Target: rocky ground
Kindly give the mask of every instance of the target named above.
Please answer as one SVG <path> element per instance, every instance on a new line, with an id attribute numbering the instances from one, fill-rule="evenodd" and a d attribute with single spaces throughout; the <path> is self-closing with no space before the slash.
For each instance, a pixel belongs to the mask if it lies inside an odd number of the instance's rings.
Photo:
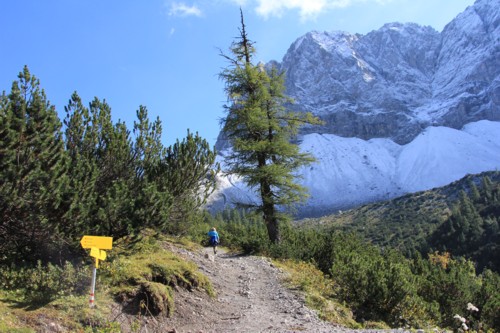
<path id="1" fill-rule="evenodd" d="M 194 333 L 223 332 L 362 332 L 351 330 L 322 321 L 313 310 L 306 307 L 303 297 L 298 292 L 287 289 L 282 283 L 284 273 L 265 258 L 253 256 L 240 256 L 220 251 L 215 257 L 209 248 L 195 252 L 191 252 L 183 249 L 171 248 L 176 252 L 187 259 L 193 261 L 198 264 L 200 271 L 210 278 L 217 293 L 216 298 L 211 298 L 201 291 L 189 291 L 179 288 L 175 294 L 175 315 L 171 318 L 146 318 L 141 327 L 134 330 L 144 332 L 190 332 Z M 128 320 L 124 317 L 116 319 L 123 322 Z M 363 332 L 377 332 L 367 330 Z"/>
<path id="2" fill-rule="evenodd" d="M 180 300 L 176 307 L 179 312 L 178 316 L 172 320 L 171 326 L 180 332 L 293 332 L 297 331 L 316 332 L 332 332 L 337 328 L 320 320 L 314 312 L 305 307 L 301 297 L 282 286 L 280 282 L 283 274 L 267 260 L 260 257 L 231 255 L 226 253 L 222 253 L 214 257 L 208 249 L 203 255 L 187 253 L 199 266 L 202 272 L 210 278 L 217 292 L 217 298 L 213 300 L 193 299 L 189 297 Z"/>

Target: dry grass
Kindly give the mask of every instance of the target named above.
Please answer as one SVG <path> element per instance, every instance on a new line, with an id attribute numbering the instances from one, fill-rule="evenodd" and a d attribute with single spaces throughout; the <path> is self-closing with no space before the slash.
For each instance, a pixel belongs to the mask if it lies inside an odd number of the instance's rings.
<path id="1" fill-rule="evenodd" d="M 120 332 L 120 325 L 112 320 L 113 312 L 122 307 L 117 301 L 128 306 L 127 310 L 136 315 L 151 314 L 171 315 L 174 311 L 173 288 L 198 289 L 205 291 L 209 296 L 216 296 L 209 279 L 199 272 L 196 265 L 181 258 L 166 249 L 171 243 L 190 249 L 196 248 L 197 245 L 181 239 L 168 239 L 155 233 L 145 234 L 136 237 L 132 237 L 118 241 L 108 253 L 108 258 L 100 263 L 97 273 L 95 308 L 90 309 L 88 291 L 91 285 L 83 286 L 84 294 L 62 293 L 53 300 L 42 304 L 33 304 L 22 289 L 6 291 L 0 289 L 0 333 L 33 333 L 39 331 L 54 331 L 63 330 L 83 333 L 92 332 L 107 333 Z"/>
<path id="2" fill-rule="evenodd" d="M 291 260 L 285 260 L 275 263 L 289 274 L 286 282 L 290 288 L 297 289 L 305 293 L 306 302 L 308 306 L 316 310 L 322 319 L 333 323 L 352 328 L 360 328 L 360 324 L 355 321 L 350 310 L 335 300 L 335 286 L 333 281 L 324 276 L 322 272 L 316 268 L 313 264 Z"/>

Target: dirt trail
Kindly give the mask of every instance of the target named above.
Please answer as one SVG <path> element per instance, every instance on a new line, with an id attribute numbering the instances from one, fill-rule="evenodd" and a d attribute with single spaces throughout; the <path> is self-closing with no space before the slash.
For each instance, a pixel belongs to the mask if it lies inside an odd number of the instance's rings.
<path id="1" fill-rule="evenodd" d="M 197 263 L 201 271 L 210 278 L 217 292 L 217 296 L 214 300 L 199 292 L 190 292 L 180 289 L 176 291 L 175 312 L 174 317 L 166 320 L 161 325 L 164 332 L 276 332 L 345 332 L 349 330 L 321 321 L 315 312 L 305 307 L 303 299 L 300 295 L 289 290 L 282 285 L 283 273 L 268 260 L 262 257 L 233 255 L 220 251 L 215 258 L 209 248 L 195 253 L 180 249 L 171 249 L 182 256 Z"/>

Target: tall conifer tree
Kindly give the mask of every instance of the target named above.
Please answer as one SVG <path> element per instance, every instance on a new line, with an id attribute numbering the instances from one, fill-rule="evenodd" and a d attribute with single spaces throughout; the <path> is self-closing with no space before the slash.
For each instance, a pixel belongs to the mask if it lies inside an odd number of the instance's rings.
<path id="1" fill-rule="evenodd" d="M 5 254 L 4 259 L 29 259 L 34 260 L 42 256 L 50 257 L 61 218 L 62 214 L 60 205 L 62 201 L 67 183 L 66 172 L 67 161 L 62 138 L 61 125 L 54 107 L 49 104 L 44 92 L 40 87 L 39 80 L 29 72 L 26 65 L 14 83 L 8 96 L 4 93 L 0 98 L 0 114 L 2 119 L 0 125 L 0 252 Z"/>
<path id="2" fill-rule="evenodd" d="M 312 162 L 313 158 L 309 155 L 299 151 L 299 147 L 291 141 L 297 133 L 300 125 L 307 124 L 316 124 L 320 121 L 309 113 L 297 113 L 286 109 L 285 104 L 292 102 L 284 93 L 284 74 L 273 68 L 267 72 L 262 64 L 252 64 L 255 53 L 254 43 L 248 38 L 242 12 L 240 36 L 230 47 L 231 55 L 222 54 L 231 64 L 221 72 L 220 77 L 225 83 L 225 91 L 229 102 L 225 107 L 227 115 L 222 121 L 224 133 L 231 143 L 233 151 L 225 158 L 230 172 L 240 175 L 249 186 L 256 189 L 259 194 L 261 201 L 257 208 L 263 213 L 264 221 L 267 227 L 270 240 L 276 243 L 281 240 L 280 224 L 288 220 L 289 216 L 282 209 L 306 198 L 306 190 L 295 182 L 297 169 Z"/>
<path id="3" fill-rule="evenodd" d="M 95 156 L 97 141 L 97 135 L 93 135 L 94 131 L 91 121 L 89 111 L 83 104 L 78 94 L 74 91 L 68 104 L 65 108 L 66 114 L 64 121 L 65 127 L 65 136 L 66 150 L 70 159 L 69 170 L 70 187 L 67 195 L 66 208 L 66 218 L 69 222 L 63 232 L 67 235 L 74 235 L 74 239 L 78 239 L 77 235 L 81 235 L 93 232 L 91 229 L 95 219 L 92 215 L 95 205 L 97 194 L 95 187 L 99 172 Z"/>
<path id="4" fill-rule="evenodd" d="M 181 141 L 177 139 L 175 144 L 167 148 L 165 158 L 162 162 L 162 175 L 172 196 L 169 231 L 177 234 L 185 232 L 189 226 L 188 221 L 192 220 L 202 206 L 205 204 L 208 197 L 215 189 L 215 177 L 219 171 L 220 167 L 215 161 L 217 155 L 215 149 L 212 149 L 207 141 L 198 135 L 198 133 L 193 134 L 188 129 L 187 136 Z"/>

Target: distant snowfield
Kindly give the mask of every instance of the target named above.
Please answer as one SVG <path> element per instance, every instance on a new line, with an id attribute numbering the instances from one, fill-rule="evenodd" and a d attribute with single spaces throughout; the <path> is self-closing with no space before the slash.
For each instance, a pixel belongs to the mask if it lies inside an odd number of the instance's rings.
<path id="1" fill-rule="evenodd" d="M 314 153 L 316 162 L 300 170 L 300 183 L 308 189 L 310 196 L 307 202 L 299 208 L 299 216 L 315 216 L 350 208 L 365 203 L 393 198 L 408 193 L 444 186 L 467 175 L 500 169 L 500 122 L 484 120 L 468 124 L 461 130 L 444 127 L 429 127 L 408 144 L 399 145 L 388 139 L 372 139 L 367 141 L 357 138 L 345 138 L 330 134 L 309 134 L 304 136 L 300 145 L 302 151 Z M 258 197 L 235 176 L 220 176 L 218 180 L 218 189 L 209 200 L 208 206 L 215 210 L 219 210 L 236 202 L 255 203 Z M 221 163 L 224 157 L 219 156 Z"/>

